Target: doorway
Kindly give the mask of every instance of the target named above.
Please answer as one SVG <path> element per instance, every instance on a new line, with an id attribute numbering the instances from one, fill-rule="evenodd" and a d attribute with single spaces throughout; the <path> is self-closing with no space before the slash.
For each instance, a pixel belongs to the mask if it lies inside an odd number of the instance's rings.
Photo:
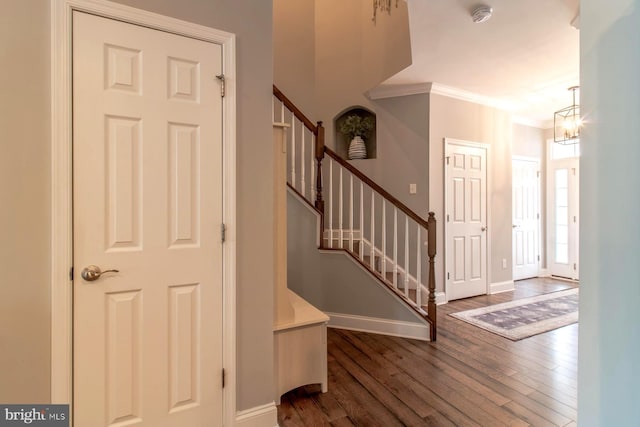
<path id="1" fill-rule="evenodd" d="M 488 145 L 445 138 L 445 287 L 447 300 L 451 300 L 486 294 L 488 277 L 487 269 L 487 171 Z"/>
<path id="2" fill-rule="evenodd" d="M 579 281 L 579 144 L 563 145 L 549 141 L 549 161 L 547 170 L 548 218 L 548 266 L 550 275 Z"/>
<path id="3" fill-rule="evenodd" d="M 52 403 L 71 403 L 74 420 L 84 424 L 182 425 L 211 416 L 221 424 L 231 422 L 235 413 L 235 375 L 227 375 L 226 387 L 222 388 L 223 366 L 233 373 L 235 362 L 235 245 L 232 239 L 223 245 L 218 233 L 222 223 L 235 235 L 235 119 L 232 107 L 235 101 L 234 35 L 113 3 L 78 0 L 63 0 L 52 6 L 55 53 L 52 57 L 53 187 L 52 210 Z M 102 40 L 93 61 L 75 50 L 71 34 L 85 30 L 77 44 L 105 34 L 120 40 Z M 180 43 L 212 47 L 204 61 L 194 60 L 184 44 L 178 50 L 168 41 L 157 42 L 162 35 Z M 101 397 L 82 392 L 82 382 L 92 376 L 107 384 Z M 207 254 L 206 272 L 190 272 L 187 258 L 199 251 Z M 179 111 L 159 125 L 156 120 L 137 111 L 165 114 L 171 100 Z M 128 28 L 102 32 L 96 22 L 82 24 L 83 16 Z M 148 46 L 134 46 L 144 41 L 175 52 L 158 60 Z M 107 258 L 83 259 L 84 246 L 95 245 Z M 165 394 L 167 399 L 152 399 L 163 407 L 157 412 L 148 397 L 155 386 Z M 91 98 L 91 85 L 111 94 Z M 225 98 L 216 75 L 227 77 Z M 147 365 L 165 365 L 149 376 Z M 167 258 L 160 262 L 146 262 L 164 252 Z M 100 420 L 82 417 L 95 409 Z M 83 292 L 103 300 L 96 306 Z M 74 114 L 96 113 L 91 121 Z M 86 330 L 95 321 L 97 336 Z M 213 213 L 211 223 L 205 223 L 205 213 Z M 144 36 L 133 36 L 129 30 L 146 32 Z M 154 89 L 153 79 L 166 82 Z M 96 67 L 95 73 L 76 67 Z M 165 284 L 164 293 L 152 287 Z M 90 372 L 91 363 L 97 363 L 96 372 Z M 155 56 L 155 64 L 142 62 Z M 159 341 L 162 353 L 153 350 Z M 208 390 L 209 383 L 215 384 L 216 390 Z M 79 354 L 85 348 L 90 357 Z M 203 80 L 212 76 L 213 84 Z"/>
<path id="4" fill-rule="evenodd" d="M 540 256 L 539 244 L 540 228 L 540 165 L 538 159 L 514 156 L 512 162 L 512 205 L 512 211 L 513 219 L 512 223 L 513 271 L 513 280 L 520 280 L 539 276 Z"/>

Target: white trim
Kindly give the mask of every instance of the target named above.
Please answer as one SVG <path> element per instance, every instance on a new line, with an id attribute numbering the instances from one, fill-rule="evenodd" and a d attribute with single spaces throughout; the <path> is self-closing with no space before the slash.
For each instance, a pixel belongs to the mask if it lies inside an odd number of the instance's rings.
<path id="1" fill-rule="evenodd" d="M 404 84 L 382 85 L 376 87 L 368 91 L 366 95 L 370 100 L 374 100 L 411 95 L 424 94 L 428 94 L 431 89 L 432 83 L 415 83 L 413 84 Z"/>
<path id="2" fill-rule="evenodd" d="M 342 329 L 381 334 L 406 338 L 416 339 L 426 341 L 430 340 L 429 326 L 421 323 L 416 323 L 353 315 L 326 312 L 330 319 L 327 327 Z"/>
<path id="3" fill-rule="evenodd" d="M 277 418 L 277 408 L 274 401 L 268 404 L 237 412 L 234 425 L 238 427 L 260 427 L 271 426 L 278 427 Z"/>
<path id="4" fill-rule="evenodd" d="M 440 305 L 448 303 L 445 292 L 436 292 L 435 295 L 436 301 L 436 305 Z"/>
<path id="5" fill-rule="evenodd" d="M 507 281 L 492 283 L 490 284 L 489 289 L 489 294 L 493 294 L 505 292 L 512 291 L 515 289 L 514 281 L 513 280 L 509 280 Z"/>
<path id="6" fill-rule="evenodd" d="M 52 32 L 51 51 L 51 115 L 52 151 L 51 190 L 52 194 L 51 253 L 51 403 L 72 403 L 72 313 L 72 283 L 69 277 L 69 272 L 73 262 L 72 247 L 72 147 L 71 46 L 72 14 L 74 10 L 82 11 L 221 45 L 223 52 L 223 71 L 225 75 L 227 92 L 223 100 L 223 133 L 224 137 L 223 156 L 224 161 L 223 190 L 224 207 L 223 218 L 227 228 L 227 239 L 223 249 L 223 290 L 224 294 L 223 335 L 224 344 L 223 359 L 228 381 L 223 393 L 223 423 L 232 426 L 236 402 L 236 294 L 235 274 L 236 266 L 236 101 L 235 35 L 188 22 L 102 0 L 62 0 L 52 2 L 51 23 Z"/>
<path id="7" fill-rule="evenodd" d="M 513 111 L 513 106 L 511 103 L 501 100 L 478 94 L 473 92 L 467 91 L 453 87 L 440 84 L 435 82 L 431 84 L 430 93 L 473 103 L 487 106 L 507 111 Z"/>
<path id="8" fill-rule="evenodd" d="M 447 145 L 452 144 L 484 149 L 486 153 L 486 189 L 487 193 L 486 208 L 487 233 L 486 244 L 486 251 L 487 249 L 485 270 L 487 274 L 486 280 L 487 284 L 485 293 L 490 294 L 491 273 L 490 264 L 492 247 L 490 234 L 493 227 L 491 220 L 491 199 L 492 195 L 491 164 L 491 145 L 484 143 L 468 141 L 445 137 L 444 142 L 443 153 L 446 157 L 447 149 Z M 447 188 L 448 170 L 445 164 L 443 167 L 444 172 L 443 191 L 443 209 L 444 215 L 443 220 L 444 224 L 443 235 L 443 253 L 444 283 L 444 291 L 446 295 L 449 282 L 446 277 L 447 271 L 447 239 L 449 226 L 446 220 L 447 210 Z"/>
<path id="9" fill-rule="evenodd" d="M 434 94 L 482 105 L 509 111 L 513 110 L 513 105 L 506 101 L 482 95 L 472 92 L 434 82 L 425 82 L 421 83 L 401 84 L 395 84 L 379 85 L 365 94 L 372 100 L 420 94 Z"/>

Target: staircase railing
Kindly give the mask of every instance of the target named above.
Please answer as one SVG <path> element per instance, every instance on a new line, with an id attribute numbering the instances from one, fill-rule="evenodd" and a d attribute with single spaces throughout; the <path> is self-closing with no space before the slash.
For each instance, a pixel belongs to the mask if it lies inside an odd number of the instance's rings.
<path id="1" fill-rule="evenodd" d="M 343 159 L 324 144 L 324 128 L 321 122 L 313 123 L 274 85 L 273 121 L 289 124 L 288 135 L 287 185 L 321 214 L 320 250 L 344 250 L 428 321 L 432 341 L 436 339 L 435 275 L 434 266 L 436 251 L 436 220 L 432 211 L 425 220 L 347 161 Z"/>

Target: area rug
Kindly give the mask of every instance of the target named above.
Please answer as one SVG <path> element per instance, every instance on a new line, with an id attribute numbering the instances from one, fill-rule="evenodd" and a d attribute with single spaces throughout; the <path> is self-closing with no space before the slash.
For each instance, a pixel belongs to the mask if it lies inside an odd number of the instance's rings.
<path id="1" fill-rule="evenodd" d="M 561 327 L 578 322 L 578 310 L 579 292 L 577 288 L 542 295 L 460 312 L 449 314 L 452 316 L 476 326 L 509 339 L 515 341 L 552 330 Z"/>

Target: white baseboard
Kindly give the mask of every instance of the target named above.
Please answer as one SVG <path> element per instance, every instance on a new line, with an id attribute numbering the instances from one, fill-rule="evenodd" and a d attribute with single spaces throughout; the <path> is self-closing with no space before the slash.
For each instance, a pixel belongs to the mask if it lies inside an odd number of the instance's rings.
<path id="1" fill-rule="evenodd" d="M 278 427 L 277 418 L 277 409 L 274 401 L 271 403 L 264 405 L 237 412 L 236 415 L 235 426 L 242 427 Z"/>
<path id="2" fill-rule="evenodd" d="M 448 303 L 445 292 L 436 292 L 435 296 L 436 298 L 436 305 L 440 305 Z"/>
<path id="3" fill-rule="evenodd" d="M 430 339 L 428 326 L 424 324 L 384 319 L 353 315 L 325 312 L 330 318 L 328 327 L 380 334 L 429 341 Z"/>
<path id="4" fill-rule="evenodd" d="M 494 294 L 503 292 L 512 291 L 515 289 L 514 280 L 510 280 L 508 281 L 492 283 L 491 282 L 489 289 L 489 294 Z"/>

